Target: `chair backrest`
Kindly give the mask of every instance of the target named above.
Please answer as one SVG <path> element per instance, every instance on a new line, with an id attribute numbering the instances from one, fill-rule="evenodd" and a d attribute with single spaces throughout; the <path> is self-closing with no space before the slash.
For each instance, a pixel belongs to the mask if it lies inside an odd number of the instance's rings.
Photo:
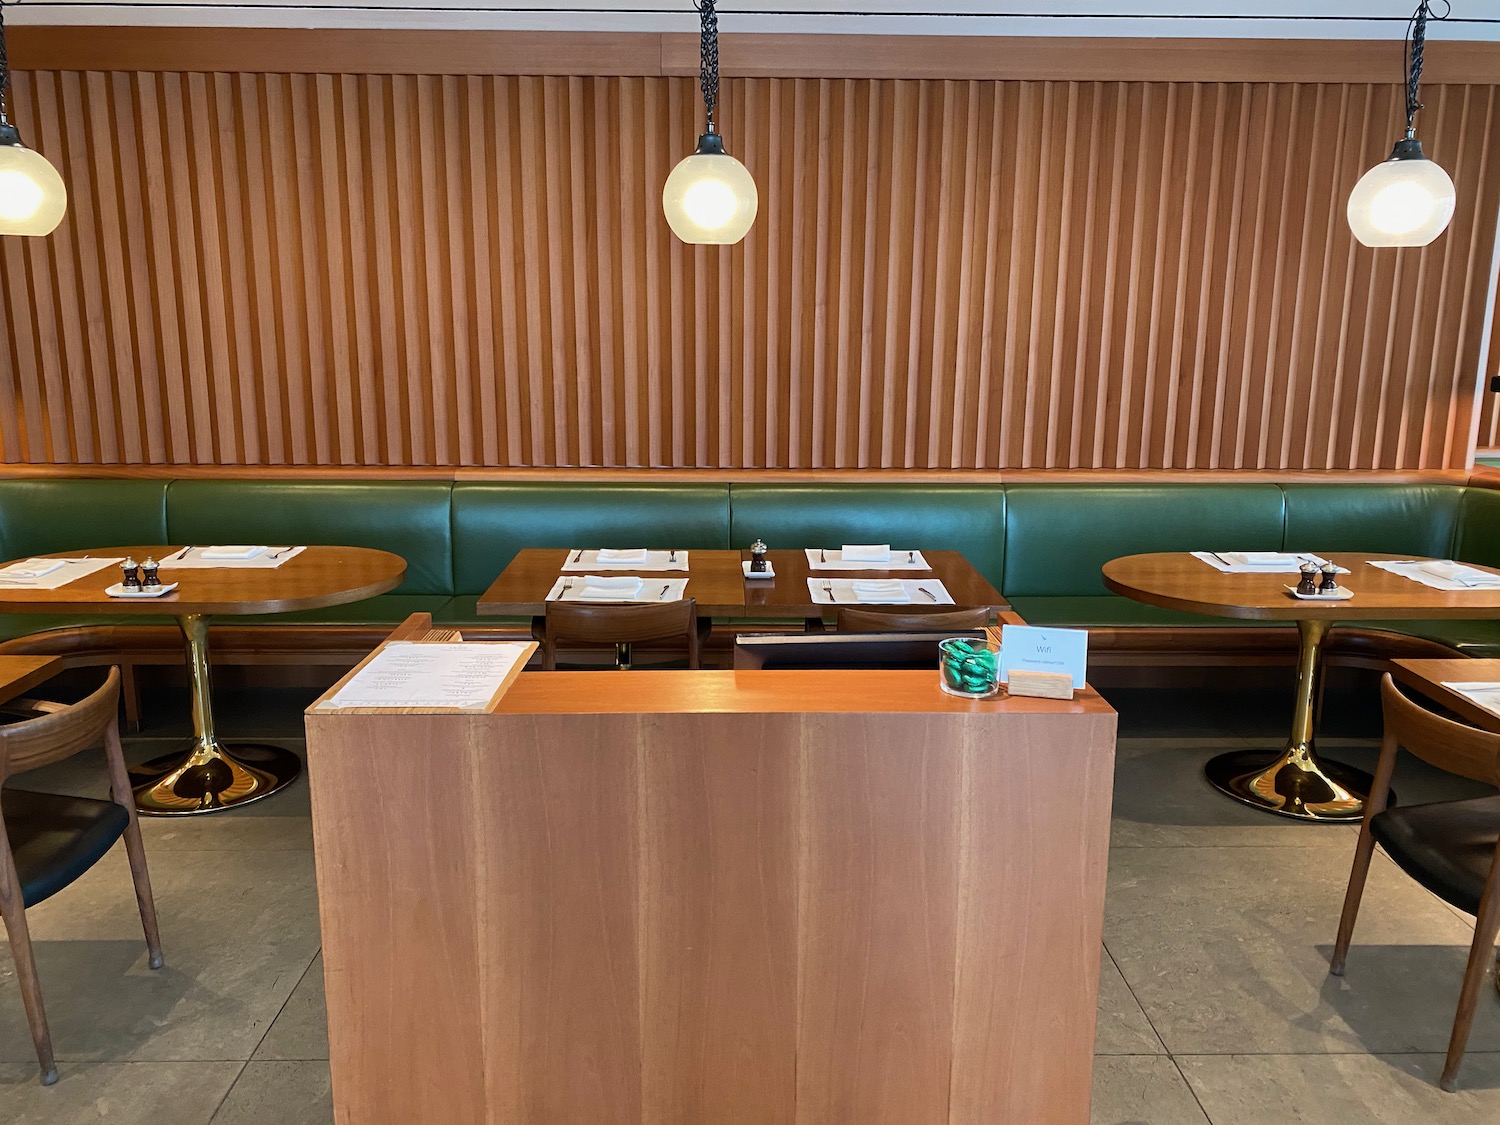
<path id="1" fill-rule="evenodd" d="M 687 639 L 690 665 L 697 668 L 699 662 L 696 599 L 682 599 L 678 601 L 658 604 L 594 605 L 575 603 L 547 602 L 545 615 L 544 664 L 548 669 L 555 667 L 556 645 L 564 641 L 589 644 L 624 644 L 682 637 Z"/>
<path id="2" fill-rule="evenodd" d="M 938 632 L 949 629 L 958 630 L 984 628 L 989 625 L 990 610 L 986 607 L 912 611 L 902 609 L 842 608 L 837 612 L 836 627 L 839 632 Z"/>
<path id="3" fill-rule="evenodd" d="M 101 687 L 79 702 L 68 705 L 50 705 L 48 710 L 36 717 L 0 727 L 0 783 L 16 774 L 60 761 L 80 751 L 100 745 L 106 732 L 117 719 L 120 679 L 118 668 L 111 667 Z"/>
<path id="4" fill-rule="evenodd" d="M 1407 697 L 1398 689 L 1391 675 L 1387 672 L 1380 683 L 1386 737 L 1435 767 L 1491 785 L 1500 785 L 1500 734 L 1493 734 L 1430 712 Z"/>

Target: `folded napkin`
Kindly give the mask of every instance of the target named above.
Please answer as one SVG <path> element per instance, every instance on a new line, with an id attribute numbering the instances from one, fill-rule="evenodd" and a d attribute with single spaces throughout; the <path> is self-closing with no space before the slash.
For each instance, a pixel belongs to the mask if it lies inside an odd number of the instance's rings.
<path id="1" fill-rule="evenodd" d="M 1300 556 L 1283 552 L 1220 552 L 1221 557 L 1233 565 L 1277 567 L 1284 566 L 1289 562 L 1300 562 Z"/>
<path id="2" fill-rule="evenodd" d="M 602 563 L 643 563 L 647 561 L 648 553 L 647 548 L 636 548 L 634 549 L 599 549 L 596 554 L 597 562 Z"/>
<path id="3" fill-rule="evenodd" d="M 65 565 L 66 560 L 58 559 L 45 559 L 31 558 L 7 567 L 1 572 L 7 577 L 21 579 L 28 579 L 39 578 L 52 573 Z"/>
<path id="4" fill-rule="evenodd" d="M 640 593 L 645 582 L 638 576 L 609 576 L 589 575 L 584 578 L 585 596 L 591 591 L 617 596 L 632 596 Z"/>
<path id="5" fill-rule="evenodd" d="M 903 603 L 911 601 L 911 596 L 906 587 L 905 583 L 900 580 L 856 580 L 851 583 L 851 588 L 857 600 L 862 602 L 883 603 Z"/>
<path id="6" fill-rule="evenodd" d="M 1452 561 L 1433 561 L 1420 564 L 1417 569 L 1433 576 L 1466 585 L 1479 586 L 1500 586 L 1500 577 L 1488 571 Z"/>
<path id="7" fill-rule="evenodd" d="M 268 549 L 265 545 L 233 545 L 231 546 L 214 546 L 206 548 L 200 552 L 200 557 L 205 559 L 224 560 L 243 560 L 255 557 Z"/>
<path id="8" fill-rule="evenodd" d="M 891 548 L 889 544 L 875 545 L 858 545 L 844 544 L 841 549 L 840 558 L 846 562 L 888 562 L 891 557 Z"/>

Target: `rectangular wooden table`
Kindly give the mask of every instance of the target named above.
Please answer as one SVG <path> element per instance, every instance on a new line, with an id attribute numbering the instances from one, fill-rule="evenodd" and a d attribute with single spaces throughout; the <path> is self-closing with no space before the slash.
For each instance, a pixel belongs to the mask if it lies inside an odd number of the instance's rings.
<path id="1" fill-rule="evenodd" d="M 814 571 L 801 550 L 774 550 L 767 554 L 776 575 L 772 580 L 745 580 L 742 563 L 750 558 L 749 551 L 707 550 L 688 551 L 688 572 L 603 570 L 598 573 L 637 573 L 689 578 L 685 596 L 696 598 L 699 612 L 707 616 L 730 616 L 781 619 L 816 617 L 833 611 L 835 607 L 814 602 L 806 582 L 810 576 L 836 579 L 886 577 L 940 579 L 958 606 L 986 606 L 997 612 L 1010 608 L 1003 597 L 957 550 L 924 550 L 930 571 Z M 477 602 L 478 614 L 504 616 L 544 614 L 545 600 L 569 555 L 568 550 L 530 548 L 521 550 Z M 913 608 L 921 608 L 927 603 L 912 603 Z"/>
<path id="2" fill-rule="evenodd" d="M 546 1122 L 886 1125 L 1086 1124 L 1089 1107 L 1116 716 L 1092 690 L 1070 700 L 958 700 L 939 691 L 936 670 L 914 671 L 674 671 L 523 673 L 492 714 L 361 715 L 309 711 L 307 737 L 336 1119 L 342 1125 L 535 1125 Z"/>
<path id="3" fill-rule="evenodd" d="M 1424 695 L 1481 729 L 1500 733 L 1500 716 L 1480 706 L 1457 692 L 1444 686 L 1444 682 L 1477 682 L 1500 683 L 1500 659 L 1456 659 L 1399 659 L 1392 662 L 1392 676 L 1400 683 Z"/>
<path id="4" fill-rule="evenodd" d="M 58 656 L 6 655 L 0 657 L 0 704 L 22 695 L 31 689 L 63 671 L 63 662 Z"/>

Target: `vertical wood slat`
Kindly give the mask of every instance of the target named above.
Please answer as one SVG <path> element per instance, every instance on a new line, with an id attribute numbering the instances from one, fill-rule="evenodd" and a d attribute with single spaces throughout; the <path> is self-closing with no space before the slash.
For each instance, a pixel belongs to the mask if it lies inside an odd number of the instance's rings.
<path id="1" fill-rule="evenodd" d="M 1349 186 L 1381 154 L 1395 125 L 1395 93 L 1366 85 L 813 79 L 726 79 L 720 123 L 761 187 L 761 216 L 744 245 L 727 250 L 680 246 L 659 211 L 661 181 L 692 145 L 700 109 L 691 79 L 393 75 L 151 74 L 47 71 L 16 74 L 16 117 L 70 182 L 70 216 L 53 237 L 0 251 L 7 345 L 0 349 L 0 460 L 13 463 L 791 467 L 1412 469 L 1462 467 L 1467 457 L 1484 336 L 1500 188 L 1496 86 L 1436 86 L 1423 117 L 1423 136 L 1460 188 L 1450 231 L 1426 251 L 1372 251 L 1355 245 L 1342 216 Z M 1480 399 L 1479 445 L 1500 446 L 1500 395 Z"/>

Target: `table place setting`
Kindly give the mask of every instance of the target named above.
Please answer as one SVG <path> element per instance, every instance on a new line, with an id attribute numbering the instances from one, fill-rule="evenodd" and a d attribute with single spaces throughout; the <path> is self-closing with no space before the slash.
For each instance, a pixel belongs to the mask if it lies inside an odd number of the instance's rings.
<path id="1" fill-rule="evenodd" d="M 1193 551 L 1192 556 L 1223 573 L 1248 574 L 1298 573 L 1303 563 L 1310 562 L 1321 568 L 1329 564 L 1329 560 L 1311 553 L 1277 552 L 1229 552 Z M 1350 573 L 1346 568 L 1338 567 L 1335 573 L 1344 574 Z"/>
<path id="2" fill-rule="evenodd" d="M 546 596 L 546 601 L 559 601 L 627 604 L 676 601 L 684 598 L 688 579 L 675 579 L 645 578 L 635 575 L 619 576 L 587 575 L 580 578 L 560 577 Z"/>
<path id="3" fill-rule="evenodd" d="M 1371 561 L 1369 565 L 1420 583 L 1431 588 L 1447 592 L 1460 592 L 1468 590 L 1500 590 L 1500 574 L 1477 567 L 1448 560 L 1424 561 Z"/>
<path id="4" fill-rule="evenodd" d="M 160 561 L 159 566 L 164 569 L 276 569 L 306 550 L 306 546 L 221 545 L 217 546 L 187 546 L 171 553 Z"/>
<path id="5" fill-rule="evenodd" d="M 560 569 L 565 572 L 580 572 L 598 569 L 621 569 L 655 571 L 689 571 L 689 553 L 685 550 L 649 550 L 645 548 L 629 549 L 570 549 L 565 563 Z"/>
<path id="6" fill-rule="evenodd" d="M 807 578 L 807 585 L 814 604 L 899 604 L 954 605 L 955 601 L 940 580 L 855 579 Z"/>
<path id="7" fill-rule="evenodd" d="M 813 570 L 869 571 L 930 570 L 930 566 L 920 550 L 893 550 L 889 544 L 871 545 L 844 544 L 840 549 L 804 549 L 809 566 Z"/>
<path id="8" fill-rule="evenodd" d="M 22 560 L 0 569 L 0 586 L 24 589 L 53 590 L 125 561 L 120 557 L 32 558 Z"/>

